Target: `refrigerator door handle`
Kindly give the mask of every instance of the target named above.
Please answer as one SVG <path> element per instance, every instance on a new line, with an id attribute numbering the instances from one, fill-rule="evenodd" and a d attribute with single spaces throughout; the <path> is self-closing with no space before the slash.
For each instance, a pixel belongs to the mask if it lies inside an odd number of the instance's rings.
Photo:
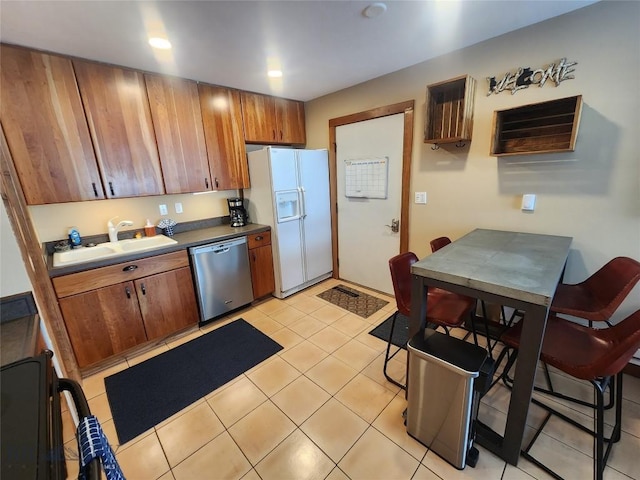
<path id="1" fill-rule="evenodd" d="M 305 218 L 307 216 L 306 211 L 306 205 L 305 200 L 306 202 L 305 195 L 305 191 L 304 187 L 298 187 L 300 202 L 300 216 L 301 218 Z"/>

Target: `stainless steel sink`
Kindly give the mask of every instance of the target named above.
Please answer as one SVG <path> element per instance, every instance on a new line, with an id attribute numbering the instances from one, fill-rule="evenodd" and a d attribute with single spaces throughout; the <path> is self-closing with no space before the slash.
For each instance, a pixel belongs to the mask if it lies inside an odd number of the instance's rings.
<path id="1" fill-rule="evenodd" d="M 152 237 L 145 237 L 138 239 L 129 239 L 116 242 L 105 242 L 92 247 L 82 247 L 63 252 L 55 252 L 53 256 L 53 267 L 59 267 L 100 260 L 117 256 L 151 250 L 177 244 L 177 241 L 163 235 L 157 235 Z"/>

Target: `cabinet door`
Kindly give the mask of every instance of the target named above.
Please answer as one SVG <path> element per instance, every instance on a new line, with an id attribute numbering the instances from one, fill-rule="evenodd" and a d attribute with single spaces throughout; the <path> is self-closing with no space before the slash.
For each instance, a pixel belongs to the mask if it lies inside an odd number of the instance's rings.
<path id="1" fill-rule="evenodd" d="M 248 164 L 245 150 L 240 92 L 221 87 L 199 84 L 200 103 L 204 127 L 210 171 L 214 189 L 219 190 L 249 188 Z"/>
<path id="2" fill-rule="evenodd" d="M 211 181 L 201 111 L 196 82 L 175 78 L 144 74 L 148 94 L 151 113 L 161 163 L 165 189 L 167 194 L 187 193 L 211 190 Z"/>
<path id="3" fill-rule="evenodd" d="M 277 134 L 281 143 L 294 144 L 299 144 L 304 145 L 306 142 L 305 117 L 304 106 L 303 102 L 277 98 L 275 100 L 278 129 Z"/>
<path id="4" fill-rule="evenodd" d="M 96 160 L 72 66 L 70 59 L 3 45 L 0 50 L 1 82 L 0 116 L 5 134 L 26 199 L 29 205 L 103 199 L 104 195 Z"/>
<path id="5" fill-rule="evenodd" d="M 103 177 L 107 197 L 112 198 L 165 194 L 157 147 L 153 130 L 147 95 L 142 72 L 135 71 L 89 62 L 74 60 L 73 63 L 98 161 Z"/>
<path id="6" fill-rule="evenodd" d="M 241 95 L 243 124 L 244 128 L 244 137 L 246 142 L 261 143 L 273 143 L 277 141 L 275 120 L 276 118 L 275 103 L 273 97 L 246 92 L 242 92 Z"/>
<path id="7" fill-rule="evenodd" d="M 127 282 L 60 299 L 59 303 L 65 320 L 65 324 L 80 368 L 90 365 L 147 341 L 133 282 Z"/>
<path id="8" fill-rule="evenodd" d="M 275 285 L 271 245 L 267 245 L 249 250 L 250 263 L 254 298 L 260 298 L 266 295 L 273 293 L 275 289 Z"/>
<path id="9" fill-rule="evenodd" d="M 135 285 L 147 335 L 149 340 L 173 333 L 188 326 L 198 324 L 199 318 L 190 267 L 184 267 L 179 269 L 135 280 Z"/>

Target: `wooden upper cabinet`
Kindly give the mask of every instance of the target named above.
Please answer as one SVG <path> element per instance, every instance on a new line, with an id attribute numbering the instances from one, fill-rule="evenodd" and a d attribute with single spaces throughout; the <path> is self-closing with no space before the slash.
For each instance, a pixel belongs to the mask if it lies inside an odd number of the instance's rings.
<path id="1" fill-rule="evenodd" d="M 1 80 L 0 118 L 22 187 L 28 204 L 32 205 L 103 199 L 104 193 L 71 61 L 63 57 L 2 45 L 0 50 Z"/>
<path id="2" fill-rule="evenodd" d="M 245 149 L 242 116 L 240 91 L 200 83 L 198 87 L 210 170 L 214 190 L 220 190 L 250 188 L 248 165 Z"/>
<path id="3" fill-rule="evenodd" d="M 211 190 L 211 182 L 197 83 L 193 81 L 157 75 L 144 74 L 151 113 L 161 163 L 165 189 L 167 194 L 187 193 Z"/>
<path id="4" fill-rule="evenodd" d="M 306 144 L 304 112 L 304 104 L 301 102 L 248 92 L 242 92 L 242 109 L 245 137 L 245 141 L 251 143 L 286 144 Z"/>
<path id="5" fill-rule="evenodd" d="M 275 120 L 276 117 L 274 97 L 247 92 L 241 92 L 242 112 L 242 117 L 244 129 L 244 139 L 248 142 L 255 142 L 274 143 L 277 139 Z"/>
<path id="6" fill-rule="evenodd" d="M 306 144 L 306 139 L 305 118 L 304 103 L 299 101 L 290 100 L 279 98 L 275 98 L 276 113 L 276 117 L 279 128 L 280 142 L 284 142 L 292 144 Z"/>
<path id="7" fill-rule="evenodd" d="M 114 198 L 161 194 L 165 192 L 143 73 L 137 71 L 84 61 L 74 60 L 73 63 L 98 162 L 102 173 L 107 197 Z"/>

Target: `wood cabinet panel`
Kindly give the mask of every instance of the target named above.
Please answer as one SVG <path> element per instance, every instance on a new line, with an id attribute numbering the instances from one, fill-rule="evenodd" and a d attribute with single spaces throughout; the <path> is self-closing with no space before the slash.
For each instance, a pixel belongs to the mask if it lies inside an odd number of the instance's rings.
<path id="1" fill-rule="evenodd" d="M 146 341 L 146 337 L 133 282 L 127 282 L 60 299 L 59 303 L 64 317 L 66 326 L 79 367 L 83 368 L 126 350 Z"/>
<path id="2" fill-rule="evenodd" d="M 276 116 L 275 103 L 272 97 L 248 92 L 241 92 L 242 115 L 244 131 L 244 137 L 246 142 L 265 143 L 274 143 L 276 140 L 276 129 L 275 120 Z"/>
<path id="3" fill-rule="evenodd" d="M 242 116 L 244 125 L 245 141 L 249 143 L 290 144 L 306 144 L 306 137 L 304 107 L 302 102 L 242 91 L 241 95 L 242 107 Z"/>
<path id="4" fill-rule="evenodd" d="M 52 281 L 58 297 L 64 297 L 127 281 L 190 265 L 186 249 L 175 252 L 112 265 L 53 278 Z"/>
<path id="5" fill-rule="evenodd" d="M 273 267 L 273 261 L 271 245 L 251 249 L 249 252 L 252 281 L 254 298 L 260 298 L 266 295 L 273 293 L 275 289 L 275 283 Z"/>
<path id="6" fill-rule="evenodd" d="M 197 83 L 192 81 L 157 75 L 144 74 L 148 95 L 151 114 L 161 163 L 165 189 L 167 194 L 185 193 L 211 190 L 211 181 Z"/>
<path id="7" fill-rule="evenodd" d="M 248 234 L 247 239 L 248 249 L 251 249 L 267 245 L 271 245 L 271 233 L 272 232 L 268 231 L 258 233 L 249 235 Z"/>
<path id="8" fill-rule="evenodd" d="M 1 82 L 0 116 L 6 137 L 27 202 L 32 205 L 91 200 L 104 198 L 103 188 L 71 61 L 67 58 L 42 53 L 26 49 L 2 45 L 0 50 Z"/>
<path id="9" fill-rule="evenodd" d="M 160 164 L 143 75 L 141 72 L 89 62 L 74 60 L 73 63 L 87 119 L 98 161 L 102 174 L 107 197 L 113 198 L 161 194 L 165 193 Z"/>
<path id="10" fill-rule="evenodd" d="M 148 340 L 168 335 L 187 327 L 198 323 L 199 317 L 190 267 L 184 267 L 179 269 L 135 280 L 137 294 Z"/>
<path id="11" fill-rule="evenodd" d="M 245 150 L 241 100 L 239 91 L 199 83 L 198 88 L 210 170 L 214 190 L 222 190 L 246 188 L 250 188 L 247 158 Z"/>
<path id="12" fill-rule="evenodd" d="M 306 143 L 305 114 L 303 102 L 296 101 L 279 98 L 275 98 L 276 112 L 276 120 L 278 124 L 279 132 L 279 141 L 285 143 L 305 145 Z"/>

